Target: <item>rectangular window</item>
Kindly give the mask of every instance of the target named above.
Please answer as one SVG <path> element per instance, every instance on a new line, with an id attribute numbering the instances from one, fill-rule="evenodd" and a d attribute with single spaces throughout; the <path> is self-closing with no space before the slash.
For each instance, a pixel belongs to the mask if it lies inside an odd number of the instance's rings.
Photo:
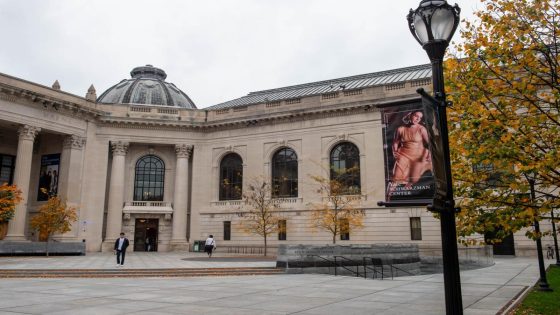
<path id="1" fill-rule="evenodd" d="M 279 220 L 278 223 L 278 240 L 286 240 L 287 238 L 287 221 L 285 220 Z"/>
<path id="2" fill-rule="evenodd" d="M 223 240 L 231 240 L 231 221 L 224 221 L 223 224 L 224 225 L 223 230 Z"/>
<path id="3" fill-rule="evenodd" d="M 15 157 L 10 155 L 0 155 L 0 185 L 6 183 L 9 185 L 13 184 L 14 164 Z"/>
<path id="4" fill-rule="evenodd" d="M 340 219 L 340 240 L 350 240 L 350 227 L 348 219 Z"/>
<path id="5" fill-rule="evenodd" d="M 411 236 L 411 240 L 422 240 L 421 222 L 421 218 L 419 217 L 410 217 L 410 224 Z"/>

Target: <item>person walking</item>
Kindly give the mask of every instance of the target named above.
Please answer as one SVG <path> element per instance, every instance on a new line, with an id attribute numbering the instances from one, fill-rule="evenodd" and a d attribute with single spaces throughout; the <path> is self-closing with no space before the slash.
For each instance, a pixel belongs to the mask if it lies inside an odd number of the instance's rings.
<path id="1" fill-rule="evenodd" d="M 120 232 L 120 238 L 119 238 L 115 241 L 114 250 L 116 255 L 117 263 L 116 267 L 122 267 L 124 264 L 125 256 L 127 247 L 129 246 L 129 240 L 125 237 L 125 233 Z"/>
<path id="2" fill-rule="evenodd" d="M 213 235 L 209 235 L 205 242 L 205 251 L 208 255 L 209 258 L 211 258 L 213 250 L 216 248 L 216 243 L 213 237 Z"/>

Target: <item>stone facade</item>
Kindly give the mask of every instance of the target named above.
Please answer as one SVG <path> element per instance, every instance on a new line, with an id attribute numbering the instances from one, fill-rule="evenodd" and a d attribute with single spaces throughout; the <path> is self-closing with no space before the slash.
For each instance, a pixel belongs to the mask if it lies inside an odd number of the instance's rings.
<path id="1" fill-rule="evenodd" d="M 210 234 L 215 235 L 220 250 L 245 246 L 260 247 L 262 238 L 248 234 L 240 227 L 242 202 L 238 200 L 219 200 L 220 162 L 228 153 L 237 153 L 243 161 L 243 185 L 247 184 L 251 178 L 271 178 L 271 158 L 279 149 L 290 148 L 297 154 L 298 172 L 298 197 L 277 198 L 281 215 L 287 222 L 286 240 L 279 240 L 274 234 L 269 243 L 273 248 L 281 244 L 323 244 L 331 242 L 331 236 L 325 232 L 312 229 L 309 223 L 310 203 L 322 201 L 308 175 L 329 176 L 329 153 L 338 144 L 349 141 L 359 149 L 361 194 L 356 196 L 359 208 L 365 213 L 364 228 L 350 231 L 350 240 L 339 240 L 341 244 L 409 243 L 431 246 L 440 246 L 440 224 L 426 209 L 413 207 L 385 208 L 377 206 L 377 201 L 385 199 L 384 151 L 380 107 L 419 100 L 415 91 L 420 85 L 430 90 L 430 80 L 404 79 L 392 84 L 377 83 L 350 91 L 341 85 L 338 91 L 311 93 L 298 98 L 286 98 L 273 101 L 267 99 L 240 106 L 216 106 L 206 109 L 135 104 L 113 104 L 95 101 L 95 88 L 90 87 L 85 98 L 0 73 L 0 155 L 14 156 L 13 182 L 23 191 L 24 201 L 17 206 L 15 218 L 10 222 L 6 241 L 38 240 L 38 233 L 29 228 L 29 219 L 45 201 L 38 200 L 45 156 L 59 155 L 57 193 L 79 209 L 79 219 L 69 233 L 55 236 L 60 241 L 74 242 L 85 240 L 87 251 L 111 250 L 114 241 L 123 230 L 134 244 L 135 238 L 147 236 L 135 227 L 137 219 L 158 219 L 157 247 L 159 251 L 186 250 L 196 240 L 203 240 Z M 162 200 L 139 200 L 135 193 L 137 182 L 136 164 L 145 156 L 153 156 L 163 163 Z M 410 217 L 421 217 L 422 240 L 411 240 Z M 529 248 L 534 245 L 521 234 L 515 236 L 516 248 Z M 231 222 L 231 240 L 224 240 L 224 221 Z"/>

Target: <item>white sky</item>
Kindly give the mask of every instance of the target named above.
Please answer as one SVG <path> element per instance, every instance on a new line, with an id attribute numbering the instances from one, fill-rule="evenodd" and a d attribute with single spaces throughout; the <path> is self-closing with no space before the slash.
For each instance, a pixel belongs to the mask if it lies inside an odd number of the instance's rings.
<path id="1" fill-rule="evenodd" d="M 151 64 L 166 71 L 168 82 L 172 82 L 190 96 L 199 109 L 243 96 L 248 92 L 428 63 L 427 56 L 410 34 L 405 17 L 410 8 L 416 8 L 421 0 L 192 0 L 0 0 L 0 28 L 3 34 L 3 43 L 0 52 L 0 72 L 48 86 L 58 79 L 63 90 L 83 97 L 92 82 L 98 95 L 121 80 L 130 78 L 130 71 L 137 66 Z M 462 9 L 462 17 L 471 19 L 473 9 L 482 7 L 478 0 L 448 0 L 452 4 L 457 2 Z M 458 31 L 454 39 L 459 40 Z"/>

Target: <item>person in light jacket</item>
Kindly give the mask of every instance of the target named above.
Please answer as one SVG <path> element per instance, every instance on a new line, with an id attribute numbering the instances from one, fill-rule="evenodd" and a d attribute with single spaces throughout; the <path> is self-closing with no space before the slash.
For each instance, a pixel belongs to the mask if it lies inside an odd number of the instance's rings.
<path id="1" fill-rule="evenodd" d="M 212 255 L 213 250 L 216 248 L 216 243 L 213 237 L 213 235 L 209 235 L 205 242 L 205 251 L 208 255 L 209 259 Z"/>

